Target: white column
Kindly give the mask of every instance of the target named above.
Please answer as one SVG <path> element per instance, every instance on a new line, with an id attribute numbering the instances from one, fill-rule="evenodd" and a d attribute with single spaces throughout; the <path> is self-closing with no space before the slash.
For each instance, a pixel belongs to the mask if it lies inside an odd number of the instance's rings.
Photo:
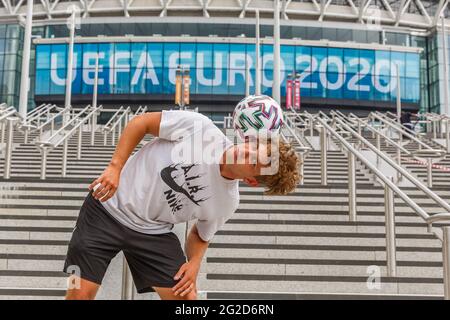
<path id="1" fill-rule="evenodd" d="M 445 114 L 450 115 L 449 98 L 449 85 L 448 64 L 448 57 L 447 38 L 445 26 L 445 18 L 446 17 L 442 16 L 442 23 L 443 53 L 443 57 L 444 63 L 443 61 L 444 67 L 443 65 L 444 71 L 444 104 L 441 111 L 441 114 Z"/>
<path id="2" fill-rule="evenodd" d="M 99 61 L 99 56 L 97 55 L 96 59 L 95 70 L 95 74 L 93 92 L 93 99 L 92 106 L 94 110 L 97 106 L 98 84 L 98 79 Z"/>
<path id="3" fill-rule="evenodd" d="M 255 48 L 255 95 L 260 95 L 261 93 L 261 72 L 260 67 L 261 69 L 260 62 L 260 25 L 259 10 L 256 10 L 255 15 L 256 13 L 256 30 L 255 41 L 256 39 Z"/>
<path id="4" fill-rule="evenodd" d="M 68 51 L 67 70 L 66 86 L 65 97 L 65 107 L 70 107 L 71 105 L 72 82 L 73 68 L 73 55 L 74 47 L 75 25 L 75 15 L 76 15 L 75 11 L 73 11 L 70 20 L 70 27 L 69 47 Z"/>
<path id="5" fill-rule="evenodd" d="M 250 66 L 247 60 L 246 67 L 246 80 L 245 95 L 247 98 L 250 94 Z"/>
<path id="6" fill-rule="evenodd" d="M 401 94 L 401 86 L 400 69 L 399 65 L 396 65 L 396 70 L 397 76 L 396 74 L 397 88 L 397 97 L 396 102 L 397 114 L 398 122 L 401 123 L 401 115 L 402 111 Z"/>
<path id="7" fill-rule="evenodd" d="M 32 31 L 33 5 L 34 5 L 33 0 L 28 0 L 27 7 L 27 12 L 25 29 L 24 40 L 24 44 L 22 61 L 21 80 L 20 87 L 19 108 L 19 112 L 24 118 L 27 113 L 28 100 L 29 82 L 29 68 L 30 58 Z"/>
<path id="8" fill-rule="evenodd" d="M 273 34 L 274 38 L 273 53 L 274 59 L 273 66 L 274 64 L 273 76 L 273 80 L 272 95 L 273 99 L 279 103 L 281 103 L 280 88 L 281 65 L 280 62 L 280 0 L 274 0 L 274 30 Z"/>

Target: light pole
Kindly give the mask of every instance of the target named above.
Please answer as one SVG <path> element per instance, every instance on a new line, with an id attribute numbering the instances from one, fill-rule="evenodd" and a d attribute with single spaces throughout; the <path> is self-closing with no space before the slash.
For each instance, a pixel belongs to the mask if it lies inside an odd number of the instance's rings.
<path id="1" fill-rule="evenodd" d="M 22 117 L 25 118 L 27 113 L 29 85 L 30 81 L 29 77 L 29 73 L 30 55 L 31 49 L 33 14 L 33 0 L 28 0 L 27 5 L 27 12 L 25 29 L 24 40 L 24 44 L 22 60 L 21 80 L 20 85 L 19 108 L 19 112 Z"/>
<path id="2" fill-rule="evenodd" d="M 66 80 L 65 103 L 65 108 L 71 108 L 71 100 L 72 86 L 73 64 L 74 47 L 75 27 L 75 14 L 76 16 L 75 10 L 72 10 L 69 27 L 70 31 L 69 43 L 67 67 Z M 63 122 L 67 120 L 65 116 Z"/>
<path id="3" fill-rule="evenodd" d="M 273 35 L 274 39 L 273 50 L 273 63 L 274 67 L 273 74 L 273 78 L 272 95 L 273 99 L 280 104 L 281 100 L 280 93 L 280 80 L 281 76 L 280 53 L 280 0 L 274 0 L 274 28 Z"/>
<path id="4" fill-rule="evenodd" d="M 261 80 L 260 59 L 260 23 L 259 10 L 256 10 L 255 15 L 256 13 L 256 21 L 255 50 L 255 60 L 256 58 L 255 65 L 255 95 L 261 95 Z"/>
<path id="5" fill-rule="evenodd" d="M 445 17 L 443 13 L 442 18 L 442 36 L 443 44 L 444 76 L 444 106 L 441 111 L 441 114 L 445 114 L 450 115 L 449 100 L 449 85 L 448 64 L 447 42 L 447 40 L 445 22 Z"/>

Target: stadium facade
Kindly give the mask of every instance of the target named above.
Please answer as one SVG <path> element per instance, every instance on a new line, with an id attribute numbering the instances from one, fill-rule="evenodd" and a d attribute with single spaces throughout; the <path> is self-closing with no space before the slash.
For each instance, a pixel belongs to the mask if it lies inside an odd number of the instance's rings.
<path id="1" fill-rule="evenodd" d="M 247 79 L 250 84 L 250 92 L 254 92 L 255 74 L 255 11 L 260 13 L 262 92 L 270 95 L 272 91 L 273 71 L 273 1 L 261 0 L 100 0 L 87 1 L 35 0 L 33 11 L 33 41 L 31 54 L 29 108 L 44 102 L 64 104 L 68 54 L 68 18 L 75 7 L 77 17 L 72 84 L 72 105 L 82 105 L 91 102 L 96 57 L 99 57 L 99 102 L 105 106 L 142 105 L 158 108 L 173 105 L 176 69 L 180 66 L 190 71 L 190 83 L 191 105 L 198 106 L 201 111 L 218 117 L 231 111 L 236 102 L 244 96 Z M 297 75 L 301 80 L 302 108 L 320 109 L 335 108 L 358 111 L 395 109 L 398 92 L 400 91 L 403 107 L 408 109 L 448 113 L 448 64 L 444 64 L 450 53 L 444 53 L 450 40 L 442 27 L 450 22 L 440 18 L 448 15 L 448 1 L 444 0 L 329 0 L 291 1 L 281 1 L 281 95 L 285 97 L 287 77 Z M 19 98 L 26 0 L 1 0 L 0 7 L 0 101 L 17 106 Z M 248 66 L 251 74 L 245 73 Z"/>

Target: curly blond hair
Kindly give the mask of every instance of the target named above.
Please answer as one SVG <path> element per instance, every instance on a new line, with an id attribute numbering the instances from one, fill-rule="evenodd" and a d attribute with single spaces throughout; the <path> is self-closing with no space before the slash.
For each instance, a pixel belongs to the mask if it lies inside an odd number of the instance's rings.
<path id="1" fill-rule="evenodd" d="M 278 149 L 279 157 L 275 157 L 278 167 L 278 171 L 272 175 L 265 175 L 257 176 L 256 179 L 259 184 L 263 185 L 266 189 L 264 192 L 265 195 L 285 195 L 294 191 L 296 187 L 299 183 L 302 177 L 299 169 L 302 164 L 299 157 L 295 151 L 291 144 L 279 141 Z M 268 149 L 269 156 L 272 152 Z"/>

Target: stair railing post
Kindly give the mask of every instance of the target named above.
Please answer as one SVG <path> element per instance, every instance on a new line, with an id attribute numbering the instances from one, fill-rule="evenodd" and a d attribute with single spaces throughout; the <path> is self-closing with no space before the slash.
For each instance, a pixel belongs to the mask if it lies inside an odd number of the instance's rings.
<path id="1" fill-rule="evenodd" d="M 442 228 L 443 232 L 442 255 L 443 253 L 443 270 L 444 290 L 444 296 L 445 300 L 450 300 L 450 226 L 446 226 Z"/>
<path id="2" fill-rule="evenodd" d="M 25 128 L 24 139 L 24 143 L 26 144 L 28 143 L 29 129 L 27 128 Z"/>
<path id="3" fill-rule="evenodd" d="M 327 157 L 328 141 L 326 128 L 322 126 L 320 126 L 320 136 L 321 156 L 321 184 L 324 186 L 328 185 L 327 184 Z"/>
<path id="4" fill-rule="evenodd" d="M 133 282 L 130 270 L 129 269 L 125 256 L 123 258 L 122 283 L 122 287 L 121 298 L 123 300 L 133 300 L 134 298 L 134 293 Z"/>
<path id="5" fill-rule="evenodd" d="M 42 148 L 41 146 L 41 173 L 40 178 L 41 180 L 45 180 L 46 178 L 46 170 L 47 158 L 48 152 L 47 147 L 43 146 Z"/>
<path id="6" fill-rule="evenodd" d="M 432 158 L 428 158 L 427 161 L 427 180 L 428 188 L 432 188 L 433 186 L 433 177 L 432 173 L 433 165 Z"/>
<path id="7" fill-rule="evenodd" d="M 380 134 L 376 133 L 376 148 L 381 151 L 381 139 Z M 377 155 L 377 158 L 376 161 L 378 167 L 380 164 L 380 159 L 379 155 Z"/>
<path id="8" fill-rule="evenodd" d="M 116 127 L 114 127 L 112 131 L 112 133 L 111 146 L 114 146 L 116 137 Z"/>
<path id="9" fill-rule="evenodd" d="M 304 185 L 304 154 L 305 153 L 301 152 L 299 153 L 300 167 L 300 185 Z"/>
<path id="10" fill-rule="evenodd" d="M 0 131 L 1 137 L 0 144 L 3 144 L 5 140 L 6 125 L 4 121 L 3 120 L 0 124 L 0 129 L 1 133 Z"/>
<path id="11" fill-rule="evenodd" d="M 82 125 L 80 125 L 78 131 L 77 155 L 77 160 L 79 160 L 81 159 L 82 147 L 82 135 L 83 131 L 82 129 Z"/>
<path id="12" fill-rule="evenodd" d="M 397 272 L 396 267 L 396 244 L 395 221 L 395 203 L 393 191 L 386 183 L 384 187 L 385 209 L 385 217 L 386 239 L 386 248 L 387 270 L 387 275 L 390 277 L 396 277 Z M 392 177 L 389 178 L 393 181 Z"/>
<path id="13" fill-rule="evenodd" d="M 401 151 L 399 147 L 398 148 L 397 146 L 396 151 L 397 162 L 399 166 L 402 166 Z M 397 182 L 400 182 L 402 179 L 403 178 L 401 173 L 398 170 L 397 173 Z"/>
<path id="14" fill-rule="evenodd" d="M 107 144 L 107 130 L 105 130 L 104 133 L 104 138 L 103 145 L 106 146 Z"/>
<path id="15" fill-rule="evenodd" d="M 62 165 L 62 177 L 66 177 L 67 173 L 67 166 L 68 148 L 68 139 L 65 139 L 63 144 Z"/>
<path id="16" fill-rule="evenodd" d="M 90 142 L 92 147 L 94 145 L 95 139 L 95 132 L 97 128 L 97 113 L 95 113 L 92 115 L 92 119 L 91 136 L 91 140 Z"/>
<path id="17" fill-rule="evenodd" d="M 11 117 L 6 119 L 7 123 L 7 139 L 6 146 L 4 175 L 4 179 L 10 179 L 11 168 L 12 160 L 12 154 L 14 139 L 13 141 L 14 133 L 14 128 L 19 118 L 15 117 Z"/>
<path id="18" fill-rule="evenodd" d="M 349 220 L 354 223 L 357 219 L 357 207 L 356 196 L 357 198 L 356 191 L 356 163 L 355 156 L 349 149 L 348 154 L 348 182 L 349 204 Z"/>
<path id="19" fill-rule="evenodd" d="M 450 119 L 446 119 L 446 148 L 447 153 L 450 153 Z"/>

